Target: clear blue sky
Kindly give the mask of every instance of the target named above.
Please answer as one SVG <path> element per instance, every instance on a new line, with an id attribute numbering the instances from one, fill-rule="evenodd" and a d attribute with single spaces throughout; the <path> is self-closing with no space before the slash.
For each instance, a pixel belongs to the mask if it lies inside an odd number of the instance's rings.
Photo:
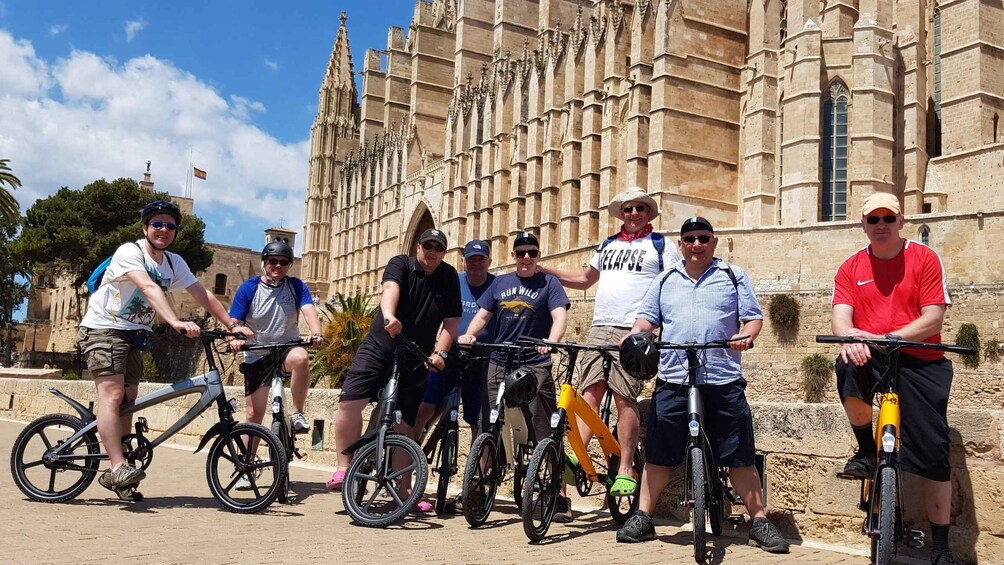
<path id="1" fill-rule="evenodd" d="M 357 72 L 366 48 L 385 49 L 387 27 L 394 25 L 407 29 L 414 9 L 414 0 L 291 1 L 179 0 L 148 2 L 117 0 L 76 1 L 0 0 L 0 152 L 24 184 L 15 194 L 24 209 L 63 186 L 78 188 L 98 178 L 140 177 L 149 159 L 157 188 L 180 196 L 184 189 L 191 150 L 195 165 L 209 172 L 207 181 L 194 180 L 195 213 L 207 221 L 206 241 L 255 248 L 263 244 L 263 228 L 280 224 L 302 232 L 310 126 L 316 113 L 317 95 L 343 11 L 347 11 L 350 43 Z"/>

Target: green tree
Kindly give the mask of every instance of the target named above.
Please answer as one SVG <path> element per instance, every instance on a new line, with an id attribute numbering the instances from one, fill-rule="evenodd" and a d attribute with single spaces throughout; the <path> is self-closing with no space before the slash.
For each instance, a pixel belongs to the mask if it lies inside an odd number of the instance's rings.
<path id="1" fill-rule="evenodd" d="M 26 212 L 19 246 L 30 266 L 43 269 L 52 276 L 67 275 L 71 277 L 75 286 L 80 286 L 98 264 L 115 251 L 122 243 L 143 238 L 139 213 L 144 204 L 155 199 L 170 199 L 167 193 L 151 193 L 140 187 L 134 179 L 121 178 L 111 182 L 101 179 L 91 183 L 79 191 L 63 187 L 55 195 L 39 200 Z M 187 216 L 183 220 L 171 251 L 181 254 L 193 272 L 204 270 L 212 264 L 213 251 L 205 246 L 204 237 L 205 224 L 198 216 Z"/>
<path id="2" fill-rule="evenodd" d="M 19 188 L 22 184 L 19 178 L 15 176 L 9 166 L 9 159 L 0 159 L 0 216 L 11 223 L 15 223 L 20 216 L 20 206 L 11 191 Z"/>
<path id="3" fill-rule="evenodd" d="M 321 379 L 326 378 L 330 387 L 339 387 L 361 342 L 368 333 L 370 324 L 379 307 L 368 307 L 368 297 L 361 292 L 351 297 L 336 293 L 338 307 L 324 303 L 320 313 L 326 322 L 322 331 L 323 339 L 323 346 L 311 359 L 311 384 L 316 385 Z"/>
<path id="4" fill-rule="evenodd" d="M 0 214 L 0 335 L 4 344 L 4 361 L 9 360 L 12 347 L 12 333 L 14 322 L 13 317 L 16 310 L 29 296 L 29 287 L 26 282 L 28 275 L 24 260 L 19 254 L 16 245 L 11 244 L 17 232 L 17 218 L 12 220 Z"/>

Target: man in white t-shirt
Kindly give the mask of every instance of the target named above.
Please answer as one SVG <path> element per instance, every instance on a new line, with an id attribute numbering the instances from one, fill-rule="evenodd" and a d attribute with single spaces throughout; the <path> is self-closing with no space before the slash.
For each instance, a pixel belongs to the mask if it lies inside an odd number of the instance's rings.
<path id="1" fill-rule="evenodd" d="M 555 275 L 565 287 L 584 290 L 599 282 L 595 297 L 593 321 L 585 343 L 593 345 L 618 344 L 628 333 L 633 323 L 638 305 L 652 281 L 661 272 L 679 261 L 678 249 L 661 234 L 653 232 L 652 222 L 659 214 L 658 204 L 640 188 L 632 187 L 614 197 L 608 207 L 609 214 L 623 221 L 620 232 L 609 237 L 599 245 L 587 268 L 580 272 L 563 272 L 542 268 L 545 272 Z M 632 469 L 634 451 L 639 441 L 640 427 L 637 398 L 642 389 L 642 381 L 628 374 L 615 355 L 608 380 L 603 379 L 602 358 L 599 353 L 585 353 L 580 358 L 583 378 L 578 387 L 582 395 L 592 408 L 598 411 L 600 403 L 608 388 L 613 391 L 618 416 L 617 433 L 621 449 L 619 469 L 610 491 L 615 497 L 635 493 L 638 479 Z M 580 426 L 583 441 L 587 444 L 593 435 L 588 426 Z"/>
<path id="2" fill-rule="evenodd" d="M 200 284 L 182 257 L 166 250 L 174 241 L 182 217 L 179 208 L 171 202 L 158 200 L 147 204 L 141 212 L 144 239 L 122 244 L 113 255 L 98 288 L 90 298 L 78 334 L 78 346 L 97 388 L 97 427 L 111 466 L 99 478 L 99 484 L 111 490 L 119 490 L 136 484 L 146 476 L 144 472 L 125 462 L 121 440 L 123 429 L 129 427 L 129 420 L 120 418 L 119 408 L 123 401 L 135 400 L 143 370 L 142 354 L 156 314 L 173 328 L 191 338 L 199 337 L 200 329 L 195 323 L 179 320 L 164 293 L 184 289 L 220 322 L 249 337 L 253 336 L 253 331 L 237 325 L 216 298 Z"/>

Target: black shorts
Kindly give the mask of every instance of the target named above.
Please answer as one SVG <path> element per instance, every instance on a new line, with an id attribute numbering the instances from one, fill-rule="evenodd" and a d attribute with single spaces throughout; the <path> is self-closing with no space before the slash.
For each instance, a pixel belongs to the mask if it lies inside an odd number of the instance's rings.
<path id="1" fill-rule="evenodd" d="M 340 396 L 340 401 L 346 401 L 366 399 L 372 401 L 377 400 L 381 389 L 386 385 L 393 368 L 393 356 L 383 353 L 378 346 L 368 343 L 364 340 L 357 352 L 344 379 Z M 399 348 L 399 352 L 406 352 L 399 356 L 399 385 L 397 399 L 397 409 L 401 411 L 403 421 L 410 426 L 414 426 L 416 415 L 424 395 L 428 380 L 428 370 L 424 364 L 424 360 L 420 360 L 407 349 Z"/>
<path id="2" fill-rule="evenodd" d="M 953 378 L 953 363 L 947 359 L 926 361 L 901 353 L 899 357 L 899 386 L 901 414 L 900 437 L 901 442 L 900 459 L 903 470 L 934 481 L 950 481 L 949 446 L 950 442 L 947 418 L 947 404 Z M 885 370 L 885 360 L 874 355 L 870 362 L 861 367 L 845 364 L 838 356 L 835 363 L 839 394 L 842 401 L 848 397 L 859 398 L 870 404 L 874 401 L 876 386 Z"/>
<path id="3" fill-rule="evenodd" d="M 438 405 L 451 391 L 459 383 L 461 388 L 462 412 L 464 421 L 472 425 L 477 425 L 479 421 L 481 399 L 488 363 L 484 360 L 477 361 L 466 367 L 462 374 L 457 369 L 454 363 L 450 362 L 442 372 L 430 371 L 428 377 L 428 385 L 423 398 L 423 403 Z"/>
<path id="4" fill-rule="evenodd" d="M 270 384 L 270 380 L 273 374 L 273 366 L 274 355 L 271 352 L 252 363 L 241 363 L 239 369 L 244 376 L 245 395 L 249 396 L 261 388 Z M 282 352 L 278 362 L 278 369 L 284 378 L 288 377 L 289 373 L 285 372 L 283 368 L 286 357 L 291 349 L 287 349 Z"/>
<path id="5" fill-rule="evenodd" d="M 716 466 L 729 467 L 745 467 L 753 465 L 755 460 L 755 445 L 751 412 L 745 396 L 746 380 L 741 378 L 735 381 L 720 385 L 698 385 L 705 407 L 705 419 L 704 428 L 714 456 Z M 648 413 L 645 435 L 645 451 L 646 461 L 656 465 L 671 467 L 683 464 L 688 437 L 687 387 L 674 383 L 668 383 L 660 380 L 657 384 Z"/>

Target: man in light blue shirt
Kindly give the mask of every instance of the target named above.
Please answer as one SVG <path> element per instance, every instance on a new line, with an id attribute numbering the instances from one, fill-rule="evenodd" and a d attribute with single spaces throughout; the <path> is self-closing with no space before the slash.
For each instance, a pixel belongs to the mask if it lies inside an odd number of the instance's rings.
<path id="1" fill-rule="evenodd" d="M 742 377 L 740 357 L 762 330 L 762 312 L 747 274 L 714 256 L 718 240 L 709 221 L 701 217 L 687 218 L 681 228 L 679 244 L 682 260 L 653 281 L 640 304 L 631 333 L 651 333 L 661 325 L 661 341 L 677 343 L 737 339 L 729 349 L 709 349 L 702 353 L 702 365 L 697 372 L 697 382 L 705 403 L 706 429 L 717 466 L 729 467 L 730 482 L 744 502 L 753 520 L 750 532 L 750 543 L 772 553 L 788 553 L 788 543 L 766 518 L 758 473 L 754 465 L 755 448 L 751 414 L 744 392 L 746 381 Z M 684 384 L 688 373 L 686 352 L 677 350 L 664 350 L 660 357 L 658 381 L 648 414 L 645 443 L 646 463 L 641 486 L 639 509 L 617 533 L 618 542 L 637 542 L 655 539 L 655 531 L 651 516 L 660 495 L 670 480 L 670 468 L 683 463 L 687 441 L 687 391 Z"/>

